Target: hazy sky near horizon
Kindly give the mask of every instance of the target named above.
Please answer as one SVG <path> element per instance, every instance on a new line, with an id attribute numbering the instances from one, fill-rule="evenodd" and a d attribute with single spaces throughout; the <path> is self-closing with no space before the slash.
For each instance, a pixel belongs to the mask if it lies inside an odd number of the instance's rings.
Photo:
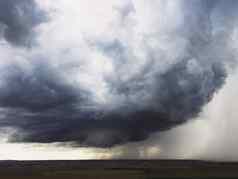
<path id="1" fill-rule="evenodd" d="M 238 136 L 237 107 L 236 103 L 238 75 L 237 71 L 238 1 L 234 0 L 150 0 L 102 0 L 98 2 L 91 0 L 60 0 L 56 2 L 52 0 L 0 0 L 0 143 L 0 159 L 18 159 L 22 160 L 43 159 L 99 159 L 122 158 L 184 158 L 226 160 L 238 160 L 237 145 Z"/>

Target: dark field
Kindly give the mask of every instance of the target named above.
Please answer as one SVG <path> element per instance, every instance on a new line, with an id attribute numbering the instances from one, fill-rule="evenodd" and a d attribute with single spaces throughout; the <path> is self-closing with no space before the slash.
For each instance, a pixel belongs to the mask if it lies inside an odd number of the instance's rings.
<path id="1" fill-rule="evenodd" d="M 111 160 L 100 160 L 96 161 L 92 160 L 86 161 L 30 161 L 26 162 L 10 161 L 0 161 L 0 179 L 31 179 L 39 179 L 43 178 L 50 179 L 59 179 L 63 178 L 70 179 L 94 179 L 92 178 L 101 179 L 144 179 L 177 178 L 238 178 L 238 163 L 207 162 L 200 161 L 184 160 Z"/>

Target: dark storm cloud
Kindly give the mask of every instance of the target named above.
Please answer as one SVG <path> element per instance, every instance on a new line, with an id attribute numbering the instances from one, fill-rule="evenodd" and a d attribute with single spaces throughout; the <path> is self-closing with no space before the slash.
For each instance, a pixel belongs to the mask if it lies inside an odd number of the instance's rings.
<path id="1" fill-rule="evenodd" d="M 2 32 L 4 38 L 9 42 L 15 45 L 30 45 L 34 36 L 34 27 L 35 27 L 42 22 L 46 20 L 46 16 L 44 13 L 38 6 L 34 0 L 0 0 L 0 29 Z"/>
<path id="2" fill-rule="evenodd" d="M 54 142 L 76 141 L 81 145 L 90 146 L 107 147 L 132 141 L 138 141 L 146 139 L 153 132 L 166 130 L 197 116 L 204 105 L 212 99 L 213 95 L 224 83 L 226 75 L 224 64 L 226 60 L 232 60 L 226 45 L 228 39 L 223 37 L 224 32 L 214 33 L 217 29 L 217 19 L 213 17 L 215 10 L 225 19 L 232 21 L 234 13 L 223 14 L 224 9 L 233 11 L 231 7 L 222 5 L 222 1 L 183 1 L 184 25 L 178 28 L 174 33 L 187 41 L 186 51 L 177 61 L 170 65 L 162 72 L 157 69 L 160 60 L 155 51 L 151 49 L 146 66 L 134 77 L 124 81 L 120 79 L 120 69 L 124 68 L 127 58 L 127 47 L 118 39 L 108 42 L 98 42 L 100 51 L 114 60 L 118 70 L 119 76 L 108 78 L 107 82 L 111 93 L 126 98 L 125 102 L 114 109 L 109 110 L 93 105 L 92 95 L 82 88 L 74 88 L 60 78 L 60 71 L 45 65 L 37 64 L 29 74 L 16 67 L 7 68 L 6 72 L 5 85 L 0 88 L 0 106 L 6 109 L 4 118 L 0 118 L 0 127 L 16 127 L 20 132 L 14 135 L 13 141 L 37 142 L 47 143 Z M 35 13 L 31 17 L 26 14 L 27 28 L 23 24 L 24 16 L 19 18 L 12 11 L 3 13 L 0 10 L 0 18 L 8 27 L 5 32 L 5 38 L 12 43 L 24 43 L 25 35 L 31 33 L 33 28 L 39 21 Z M 5 7 L 12 5 L 21 7 L 20 1 L 0 1 Z M 35 3 L 26 0 L 22 3 L 27 2 L 35 8 L 30 8 L 26 5 L 27 12 L 36 10 Z M 8 13 L 14 14 L 10 20 L 3 15 Z M 225 32 L 232 32 L 232 24 Z M 14 33 L 15 27 L 23 30 Z M 157 38 L 157 34 L 153 34 L 152 38 Z M 144 38 L 145 43 L 150 39 Z M 227 23 L 223 21 L 226 28 Z"/>
<path id="3" fill-rule="evenodd" d="M 87 93 L 82 90 L 78 93 L 77 91 L 70 87 L 59 79 L 58 72 L 46 65 L 39 63 L 37 63 L 33 69 L 28 73 L 24 71 L 25 70 L 13 65 L 5 69 L 6 70 L 5 74 L 7 77 L 5 78 L 6 84 L 1 88 L 0 99 L 0 106 L 4 107 L 17 108 L 21 108 L 33 112 L 39 112 L 57 108 L 61 106 L 70 106 L 79 101 L 83 99 L 83 96 L 86 96 Z"/>
<path id="4" fill-rule="evenodd" d="M 177 65 L 158 78 L 160 81 L 160 85 L 154 87 L 155 93 L 154 98 L 151 102 L 152 106 L 137 110 L 128 103 L 128 108 L 133 108 L 128 112 L 122 109 L 115 112 L 108 113 L 95 109 L 80 109 L 74 108 L 76 94 L 71 90 L 55 84 L 51 80 L 45 90 L 46 83 L 38 80 L 37 84 L 31 86 L 29 82 L 22 83 L 19 79 L 11 82 L 18 81 L 17 86 L 12 86 L 14 91 L 8 91 L 9 95 L 1 98 L 1 105 L 12 108 L 16 107 L 14 114 L 8 114 L 8 121 L 4 121 L 0 126 L 15 126 L 23 131 L 15 136 L 14 141 L 37 142 L 47 143 L 52 142 L 78 141 L 82 145 L 89 146 L 106 147 L 131 141 L 139 141 L 145 139 L 153 132 L 166 130 L 174 126 L 182 123 L 192 117 L 195 117 L 200 111 L 202 106 L 208 102 L 212 97 L 213 93 L 223 84 L 225 76 L 224 69 L 218 64 L 211 67 L 210 69 L 199 76 L 191 74 L 186 70 L 186 63 L 177 64 Z M 187 86 L 179 85 L 180 81 L 185 81 Z M 17 111 L 18 108 L 23 108 L 22 112 Z M 54 96 L 50 91 L 54 90 Z M 81 101 L 86 101 L 82 97 Z M 122 93 L 130 93 L 125 91 Z"/>

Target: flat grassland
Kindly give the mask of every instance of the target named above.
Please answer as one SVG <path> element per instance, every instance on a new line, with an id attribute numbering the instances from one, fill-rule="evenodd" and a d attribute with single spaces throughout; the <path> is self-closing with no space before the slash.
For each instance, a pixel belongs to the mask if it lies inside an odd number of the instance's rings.
<path id="1" fill-rule="evenodd" d="M 232 162 L 212 162 L 189 160 L 83 160 L 81 161 L 0 161 L 0 179 L 63 179 L 63 178 L 70 179 L 143 179 L 178 178 L 180 179 L 187 178 L 238 178 L 238 163 Z"/>

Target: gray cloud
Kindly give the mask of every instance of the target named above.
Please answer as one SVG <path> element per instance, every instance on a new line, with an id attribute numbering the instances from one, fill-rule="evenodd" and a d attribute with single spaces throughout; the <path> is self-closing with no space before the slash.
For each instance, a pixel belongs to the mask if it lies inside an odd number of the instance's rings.
<path id="1" fill-rule="evenodd" d="M 53 47 L 43 47 L 47 44 L 42 36 L 39 49 L 29 56 L 23 57 L 31 65 L 27 71 L 25 66 L 15 63 L 2 66 L 3 71 L 0 86 L 0 106 L 4 109 L 5 117 L 0 119 L 0 126 L 17 128 L 20 132 L 14 136 L 13 141 L 37 142 L 47 143 L 55 142 L 75 141 L 85 146 L 107 147 L 128 142 L 145 140 L 152 133 L 166 130 L 183 123 L 199 115 L 202 108 L 224 84 L 227 73 L 225 64 L 233 59 L 229 44 L 234 25 L 223 21 L 226 30 L 220 30 L 220 22 L 216 19 L 220 16 L 231 21 L 236 17 L 231 6 L 225 6 L 222 1 L 179 1 L 176 5 L 174 10 L 168 2 L 160 1 L 163 10 L 159 18 L 156 13 L 151 15 L 154 28 L 142 29 L 139 33 L 141 37 L 137 42 L 137 35 L 132 35 L 128 32 L 141 24 L 148 23 L 134 17 L 139 17 L 140 11 L 135 7 L 126 5 L 119 18 L 118 34 L 109 36 L 105 32 L 98 37 L 83 34 L 88 39 L 80 43 L 81 47 L 87 46 L 78 50 L 73 44 L 81 40 L 75 38 L 61 44 L 54 43 Z M 10 27 L 4 33 L 7 40 L 12 43 L 24 45 L 26 37 L 38 23 L 38 10 L 31 0 L 33 8 L 25 7 L 27 14 L 18 20 L 18 16 L 12 16 L 12 20 L 1 20 Z M 105 67 L 109 60 L 112 69 L 107 75 Z M 66 37 L 74 32 L 68 31 L 56 37 L 62 40 L 60 36 Z M 171 9 L 178 13 L 177 19 L 170 14 Z M 136 45 L 127 39 L 130 35 L 134 37 Z M 94 64 L 102 59 L 104 60 L 102 67 Z M 18 34 L 14 32 L 15 24 L 21 29 Z M 9 1 L 12 5 L 22 7 L 14 1 Z M 224 9 L 229 9 L 231 13 L 223 14 Z M 153 10 L 154 4 L 146 4 Z M 124 37 L 124 31 L 129 34 Z M 48 38 L 58 33 L 52 33 Z M 88 47 L 89 54 L 85 52 Z M 8 37 L 8 33 L 14 36 Z M 5 16 L 0 14 L 0 18 Z M 163 24 L 165 19 L 167 24 Z M 26 18 L 27 22 L 22 21 Z"/>
<path id="2" fill-rule="evenodd" d="M 30 45 L 34 36 L 34 28 L 39 24 L 46 20 L 46 16 L 44 12 L 40 9 L 34 0 L 20 0 L 22 1 L 16 0 L 1 0 L 0 3 L 0 29 L 2 32 L 4 38 L 9 42 L 15 45 Z"/>

